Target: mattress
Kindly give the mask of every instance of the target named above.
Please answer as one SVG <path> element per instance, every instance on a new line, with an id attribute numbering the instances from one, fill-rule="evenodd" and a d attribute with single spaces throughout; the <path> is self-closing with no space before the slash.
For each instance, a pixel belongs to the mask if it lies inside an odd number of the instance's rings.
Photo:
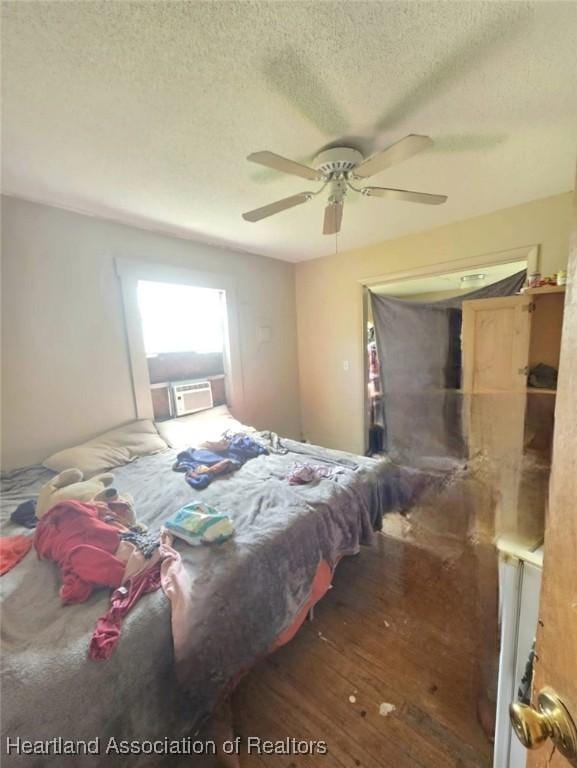
<path id="1" fill-rule="evenodd" d="M 108 608 L 108 591 L 98 591 L 85 604 L 62 607 L 58 596 L 59 574 L 54 563 L 38 560 L 34 550 L 2 579 L 2 733 L 10 739 L 48 740 L 58 736 L 76 741 L 96 739 L 150 740 L 193 733 L 209 715 L 221 696 L 287 631 L 307 601 L 320 562 L 335 566 L 341 556 L 357 553 L 379 527 L 383 512 L 407 505 L 420 479 L 414 472 L 388 463 L 283 439 L 287 454 L 272 453 L 252 459 L 232 475 L 219 478 L 203 491 L 191 490 L 182 475 L 172 471 L 176 450 L 142 458 L 114 470 L 116 488 L 133 495 L 138 518 L 154 531 L 175 510 L 194 499 L 205 501 L 234 520 L 235 537 L 222 545 L 193 548 L 176 542 L 191 587 L 182 629 L 186 654 L 174 664 L 170 603 L 162 591 L 144 596 L 125 619 L 119 644 L 109 661 L 88 660 L 87 649 L 95 622 Z M 20 501 L 33 498 L 52 473 L 38 466 L 8 473 L 3 479 L 2 534 L 22 533 L 7 520 Z M 338 474 L 309 485 L 291 486 L 286 478 L 295 462 L 311 462 L 339 468 Z M 103 753 L 75 757 L 75 766 L 111 764 Z M 30 757 L 13 753 L 5 758 L 7 766 L 30 765 Z M 141 755 L 123 757 L 123 765 L 138 765 L 144 760 Z M 61 757 L 43 756 L 41 765 L 61 765 Z"/>

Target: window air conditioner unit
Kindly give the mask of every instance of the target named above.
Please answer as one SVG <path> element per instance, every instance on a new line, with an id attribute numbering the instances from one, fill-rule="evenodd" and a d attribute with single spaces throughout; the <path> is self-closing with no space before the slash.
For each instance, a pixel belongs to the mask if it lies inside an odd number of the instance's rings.
<path id="1" fill-rule="evenodd" d="M 214 407 L 210 381 L 182 381 L 180 382 L 171 383 L 171 389 L 174 406 L 174 410 L 177 417 Z"/>

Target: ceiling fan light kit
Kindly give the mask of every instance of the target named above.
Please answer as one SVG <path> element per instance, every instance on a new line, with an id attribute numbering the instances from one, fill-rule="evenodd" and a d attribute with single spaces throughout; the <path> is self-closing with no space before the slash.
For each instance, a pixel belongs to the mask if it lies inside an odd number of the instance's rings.
<path id="1" fill-rule="evenodd" d="M 309 201 L 329 187 L 329 195 L 324 217 L 323 234 L 332 235 L 340 232 L 345 199 L 349 190 L 366 196 L 436 205 L 444 203 L 447 199 L 447 195 L 442 195 L 379 187 L 357 187 L 351 182 L 370 177 L 397 163 L 402 161 L 431 146 L 434 142 L 429 137 L 411 134 L 366 160 L 358 150 L 348 147 L 333 147 L 322 152 L 314 158 L 314 168 L 297 162 L 268 151 L 255 152 L 247 157 L 249 161 L 312 181 L 320 181 L 323 185 L 316 191 L 306 191 L 280 200 L 243 214 L 245 221 L 255 222 Z"/>

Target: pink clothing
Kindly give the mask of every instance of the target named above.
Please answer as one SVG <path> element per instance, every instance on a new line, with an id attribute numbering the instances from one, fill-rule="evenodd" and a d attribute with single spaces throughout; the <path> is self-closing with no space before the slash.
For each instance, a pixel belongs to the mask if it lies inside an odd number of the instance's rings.
<path id="1" fill-rule="evenodd" d="M 60 568 L 62 579 L 60 594 L 63 603 L 67 604 L 84 602 L 88 599 L 94 588 L 100 586 L 117 587 L 121 584 L 125 566 L 115 555 L 120 542 L 120 531 L 118 527 L 101 519 L 102 508 L 98 505 L 70 500 L 53 506 L 40 520 L 35 530 L 35 546 L 40 558 L 46 558 L 55 561 Z"/>
<path id="2" fill-rule="evenodd" d="M 158 563 L 152 568 L 144 571 L 137 575 L 124 586 L 117 589 L 112 594 L 110 607 L 106 613 L 98 619 L 91 640 L 89 648 L 89 657 L 94 660 L 106 660 L 111 656 L 119 640 L 122 622 L 127 613 L 142 595 L 156 590 L 161 586 L 160 573 L 160 567 Z"/>
<path id="3" fill-rule="evenodd" d="M 145 594 L 159 589 L 161 585 L 172 603 L 172 622 L 174 627 L 174 605 L 179 603 L 179 596 L 171 592 L 170 586 L 165 587 L 163 579 L 169 569 L 176 575 L 180 569 L 184 573 L 179 555 L 171 546 L 173 540 L 170 534 L 163 532 L 159 549 L 149 560 L 145 560 L 139 551 L 133 551 L 127 558 L 125 575 L 131 574 L 122 586 L 113 592 L 109 609 L 97 622 L 89 645 L 89 657 L 94 660 L 106 660 L 111 656 L 120 638 L 121 625 L 124 618 L 133 605 Z M 136 549 L 130 542 L 121 542 L 128 547 L 123 547 L 123 552 L 127 553 L 130 547 Z"/>
<path id="4" fill-rule="evenodd" d="M 112 592 L 110 608 L 97 622 L 89 646 L 89 658 L 99 661 L 108 659 L 112 654 L 120 638 L 122 621 L 128 612 L 143 595 L 157 590 L 163 585 L 163 574 L 172 566 L 177 573 L 182 566 L 179 555 L 171 546 L 173 540 L 170 534 L 162 532 L 160 547 L 150 559 L 146 560 L 138 549 L 129 542 L 121 542 L 118 555 L 127 558 L 123 586 Z M 172 622 L 174 626 L 174 602 L 172 606 L 173 614 Z M 174 601 L 178 603 L 178 597 L 174 596 Z M 167 595 L 172 602 L 171 596 Z"/>
<path id="5" fill-rule="evenodd" d="M 323 465 L 315 465 L 308 463 L 297 463 L 292 465 L 288 478 L 289 485 L 302 485 L 310 483 L 323 478 L 327 478 L 331 479 L 345 471 L 340 467 L 334 467 Z"/>
<path id="6" fill-rule="evenodd" d="M 96 660 L 103 660 L 109 658 L 118 642 L 123 618 L 142 595 L 158 589 L 161 585 L 160 574 L 160 559 L 164 554 L 157 549 L 148 560 L 133 543 L 121 540 L 121 533 L 129 530 L 116 522 L 108 522 L 101 517 L 109 515 L 110 511 L 105 505 L 66 501 L 55 506 L 45 514 L 36 527 L 35 544 L 39 556 L 54 560 L 60 567 L 62 578 L 60 596 L 64 604 L 78 603 L 87 600 L 95 588 L 104 587 L 113 588 L 110 608 L 97 622 L 89 648 L 89 657 Z"/>
<path id="7" fill-rule="evenodd" d="M 119 545 L 116 551 L 115 556 L 125 564 L 124 570 L 121 583 L 125 584 L 129 579 L 133 578 L 143 571 L 153 567 L 161 559 L 160 548 L 156 549 L 150 557 L 146 558 L 141 550 L 133 543 L 129 541 L 122 540 Z"/>

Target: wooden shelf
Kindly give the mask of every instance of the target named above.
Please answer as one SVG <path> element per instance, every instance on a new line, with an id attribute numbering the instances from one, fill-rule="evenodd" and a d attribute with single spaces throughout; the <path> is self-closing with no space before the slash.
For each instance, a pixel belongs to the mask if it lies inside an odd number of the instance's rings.
<path id="1" fill-rule="evenodd" d="M 527 387 L 527 394 L 537 394 L 556 395 L 557 390 L 555 389 L 544 388 L 532 387 Z"/>
<path id="2" fill-rule="evenodd" d="M 566 286 L 549 285 L 545 285 L 537 288 L 529 288 L 524 291 L 522 295 L 540 295 L 547 294 L 564 293 L 566 289 Z"/>

